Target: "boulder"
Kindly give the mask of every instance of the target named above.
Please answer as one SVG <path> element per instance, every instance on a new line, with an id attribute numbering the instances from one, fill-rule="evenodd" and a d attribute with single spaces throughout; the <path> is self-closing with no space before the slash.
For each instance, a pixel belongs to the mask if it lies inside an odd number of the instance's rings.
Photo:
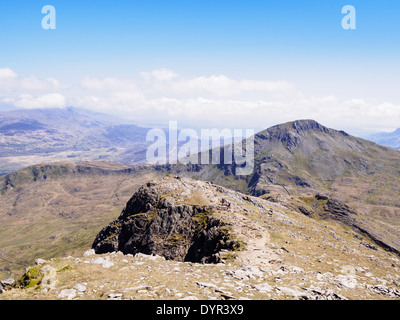
<path id="1" fill-rule="evenodd" d="M 241 244 L 233 240 L 229 231 L 229 224 L 213 216 L 213 207 L 205 205 L 184 203 L 179 204 L 164 195 L 183 187 L 184 180 L 175 179 L 171 182 L 166 180 L 161 183 L 150 182 L 139 189 L 127 203 L 126 207 L 118 218 L 102 230 L 96 237 L 92 247 L 97 254 L 119 251 L 125 254 L 136 254 L 141 253 L 149 255 L 157 255 L 169 260 L 210 263 L 221 263 L 219 252 L 224 249 L 229 250 L 236 250 Z M 204 192 L 204 187 L 199 185 L 194 188 Z"/>

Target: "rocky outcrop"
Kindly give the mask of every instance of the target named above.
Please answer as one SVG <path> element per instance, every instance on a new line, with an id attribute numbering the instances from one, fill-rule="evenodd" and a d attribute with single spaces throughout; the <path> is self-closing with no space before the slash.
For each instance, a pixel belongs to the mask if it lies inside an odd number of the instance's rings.
<path id="1" fill-rule="evenodd" d="M 78 257 L 55 258 L 47 261 L 38 259 L 13 286 L 7 286 L 2 294 L 2 299 L 36 299 L 91 300 L 196 299 L 203 300 L 262 299 L 338 300 L 349 299 L 399 299 L 399 257 L 383 250 L 380 246 L 373 247 L 368 238 L 346 226 L 324 219 L 318 214 L 330 215 L 332 219 L 343 217 L 359 219 L 363 213 L 356 214 L 348 207 L 327 195 L 297 197 L 281 195 L 274 202 L 266 198 L 258 198 L 236 192 L 211 183 L 170 176 L 149 182 L 139 189 L 129 201 L 119 217 L 100 232 L 93 246 Z M 313 218 L 307 217 L 296 210 L 300 205 L 304 208 Z M 215 264 L 201 264 L 191 262 L 226 262 Z"/>
<path id="2" fill-rule="evenodd" d="M 321 194 L 316 194 L 313 199 L 307 198 L 301 198 L 309 204 L 306 206 L 298 205 L 297 210 L 307 216 L 314 218 L 328 219 L 337 221 L 351 228 L 361 234 L 365 236 L 374 243 L 386 250 L 395 253 L 400 256 L 400 251 L 391 244 L 391 242 L 384 238 L 380 232 L 372 228 L 370 224 L 362 219 L 357 212 L 345 204 L 338 200 Z M 376 247 L 367 243 L 364 245 L 374 250 Z"/>
<path id="3" fill-rule="evenodd" d="M 168 177 L 160 183 L 149 182 L 138 190 L 128 202 L 120 217 L 103 229 L 97 236 L 92 247 L 96 253 L 104 253 L 116 251 L 134 254 L 141 253 L 158 255 L 170 260 L 198 262 L 215 263 L 220 261 L 219 251 L 224 250 L 236 250 L 240 243 L 231 238 L 229 223 L 213 216 L 214 207 L 209 205 L 190 204 L 183 201 L 177 204 L 174 198 L 167 195 L 182 186 L 179 178 Z"/>

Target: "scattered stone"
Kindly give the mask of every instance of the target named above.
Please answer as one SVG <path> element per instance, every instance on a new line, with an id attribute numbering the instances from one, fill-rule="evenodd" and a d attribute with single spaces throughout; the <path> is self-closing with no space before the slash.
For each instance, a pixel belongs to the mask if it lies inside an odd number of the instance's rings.
<path id="1" fill-rule="evenodd" d="M 289 249 L 288 251 L 285 247 L 281 247 L 280 250 L 285 252 L 289 253 Z"/>
<path id="2" fill-rule="evenodd" d="M 261 277 L 264 275 L 262 271 L 259 268 L 250 266 L 243 266 L 242 268 L 234 271 L 228 271 L 227 274 L 237 279 L 241 280 L 250 279 L 254 279 L 257 277 Z"/>
<path id="3" fill-rule="evenodd" d="M 107 259 L 100 257 L 98 258 L 97 258 L 91 261 L 91 263 L 97 264 L 101 264 L 103 268 L 109 268 L 115 265 L 114 264 L 114 263 L 110 261 Z"/>
<path id="4" fill-rule="evenodd" d="M 58 295 L 58 297 L 62 299 L 71 300 L 75 298 L 77 294 L 76 290 L 74 289 L 63 289 Z"/>
<path id="5" fill-rule="evenodd" d="M 299 297 L 300 300 L 348 300 L 348 299 L 336 293 L 331 290 L 326 290 L 324 291 L 318 288 L 309 289 L 304 288 L 302 288 L 308 292 L 304 294 Z"/>
<path id="6" fill-rule="evenodd" d="M 223 298 L 227 300 L 234 299 L 235 299 L 232 294 L 233 293 L 229 292 L 223 290 L 219 288 L 215 288 L 215 292 L 220 293 Z"/>
<path id="7" fill-rule="evenodd" d="M 94 255 L 95 255 L 95 250 L 93 249 L 88 249 L 90 250 L 85 251 L 83 255 L 83 257 L 88 257 Z"/>
<path id="8" fill-rule="evenodd" d="M 193 296 L 189 296 L 185 297 L 178 300 L 199 300 L 197 297 Z"/>
<path id="9" fill-rule="evenodd" d="M 14 284 L 15 280 L 13 278 L 10 278 L 3 280 L 0 282 L 3 287 L 10 286 Z"/>
<path id="10" fill-rule="evenodd" d="M 123 294 L 121 293 L 111 293 L 108 295 L 108 299 L 106 300 L 122 300 L 123 296 Z"/>
<path id="11" fill-rule="evenodd" d="M 38 258 L 40 259 L 36 259 L 35 262 L 36 265 L 41 265 L 47 262 L 45 261 L 47 260 L 42 259 Z"/>
<path id="12" fill-rule="evenodd" d="M 297 298 L 303 295 L 303 292 L 301 292 L 297 290 L 292 288 L 282 287 L 276 287 L 275 289 L 281 292 L 285 295 L 287 296 L 291 296 Z"/>
<path id="13" fill-rule="evenodd" d="M 273 290 L 273 287 L 266 283 L 259 285 L 255 285 L 254 288 L 261 293 L 265 293 L 270 292 Z"/>
<path id="14" fill-rule="evenodd" d="M 290 267 L 289 268 L 290 272 L 293 273 L 297 274 L 300 273 L 304 273 L 304 269 L 300 268 L 301 267 L 292 266 Z"/>
<path id="15" fill-rule="evenodd" d="M 41 282 L 41 287 L 44 289 L 49 290 L 53 290 L 56 288 L 57 278 L 56 280 L 57 273 L 55 268 L 51 266 L 44 266 L 41 270 L 41 271 L 44 275 Z"/>
<path id="16" fill-rule="evenodd" d="M 377 285 L 373 286 L 368 286 L 368 289 L 373 292 L 387 297 L 395 298 L 399 298 L 400 296 L 400 291 L 397 289 L 393 287 L 394 288 L 390 288 L 383 285 Z"/>
<path id="17" fill-rule="evenodd" d="M 75 285 L 74 289 L 75 288 L 78 292 L 82 292 L 82 293 L 86 291 L 87 289 L 87 283 L 82 283 Z"/>
<path id="18" fill-rule="evenodd" d="M 217 287 L 217 286 L 211 283 L 200 282 L 196 282 L 196 284 L 200 287 L 210 287 L 216 289 Z"/>
<path id="19" fill-rule="evenodd" d="M 335 278 L 335 279 L 339 284 L 340 285 L 349 289 L 355 289 L 357 284 L 357 280 L 355 276 L 349 275 L 340 275 L 336 277 Z"/>
<path id="20" fill-rule="evenodd" d="M 377 247 L 368 243 L 363 243 L 365 242 L 361 243 L 363 245 L 368 248 L 372 250 L 377 251 L 378 249 Z"/>

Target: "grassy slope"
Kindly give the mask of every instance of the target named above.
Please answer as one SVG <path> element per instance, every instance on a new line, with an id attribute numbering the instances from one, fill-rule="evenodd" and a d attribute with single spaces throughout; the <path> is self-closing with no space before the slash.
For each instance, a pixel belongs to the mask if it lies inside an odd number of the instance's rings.
<path id="1" fill-rule="evenodd" d="M 244 200 L 242 195 L 206 183 L 183 181 L 188 187 L 171 189 L 168 185 L 174 178 L 165 178 L 166 197 L 183 203 L 201 206 L 221 203 L 221 198 L 229 199 L 233 206 L 228 210 L 223 207 L 216 208 L 215 214 L 229 222 L 238 239 L 243 239 L 246 249 L 238 251 L 226 264 L 208 265 L 167 261 L 161 258 L 140 255 L 136 257 L 113 254 L 86 257 L 53 259 L 45 263 L 54 267 L 57 271 L 57 281 L 55 290 L 43 291 L 42 286 L 36 284 L 23 289 L 13 289 L 3 294 L 1 299 L 59 299 L 58 294 L 64 289 L 72 288 L 78 283 L 87 283 L 88 289 L 83 295 L 77 295 L 77 299 L 107 299 L 110 293 L 124 293 L 124 299 L 176 299 L 192 295 L 200 299 L 223 299 L 222 292 L 228 292 L 235 299 L 243 298 L 252 299 L 295 299 L 284 287 L 305 294 L 314 290 L 321 291 L 329 290 L 350 299 L 388 299 L 384 296 L 376 294 L 370 287 L 382 285 L 392 288 L 399 288 L 399 274 L 400 262 L 398 257 L 379 248 L 374 250 L 366 246 L 368 240 L 357 234 L 352 230 L 334 221 L 312 219 L 292 210 L 287 206 L 255 198 Z M 112 266 L 106 269 L 94 262 L 101 257 L 113 262 Z M 250 277 L 237 277 L 238 273 L 247 272 L 249 267 L 258 272 Z M 354 287 L 347 287 L 340 281 L 344 278 L 352 280 Z M 199 286 L 198 282 L 207 282 L 213 284 L 208 287 Z M 257 287 L 270 287 L 264 291 L 259 291 Z"/>
<path id="2" fill-rule="evenodd" d="M 0 270 L 7 267 L 15 271 L 21 270 L 27 265 L 32 264 L 33 260 L 39 257 L 47 258 L 67 255 L 80 252 L 90 247 L 96 234 L 111 220 L 118 216 L 128 200 L 138 187 L 155 176 L 145 171 L 139 172 L 134 171 L 129 172 L 131 167 L 127 166 L 108 163 L 96 163 L 88 162 L 75 164 L 66 162 L 49 165 L 38 165 L 21 170 L 1 178 L 0 183 L 0 256 L 8 260 L 21 263 L 22 265 L 11 264 L 0 259 Z"/>

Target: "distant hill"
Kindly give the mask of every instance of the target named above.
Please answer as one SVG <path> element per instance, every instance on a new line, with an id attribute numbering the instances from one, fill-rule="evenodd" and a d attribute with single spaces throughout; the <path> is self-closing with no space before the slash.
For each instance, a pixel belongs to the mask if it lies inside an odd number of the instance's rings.
<path id="1" fill-rule="evenodd" d="M 0 112 L 0 175 L 32 165 L 43 163 L 63 161 L 110 161 L 127 164 L 137 164 L 142 165 L 147 163 L 146 154 L 147 147 L 154 142 L 146 142 L 147 133 L 152 129 L 134 125 L 130 121 L 106 114 L 97 113 L 82 109 L 69 107 L 64 109 L 51 109 L 17 110 Z M 168 143 L 168 129 L 163 129 L 166 137 Z M 178 146 L 183 145 L 187 141 L 179 141 Z M 201 141 L 197 140 L 199 147 L 201 147 Z M 222 141 L 215 141 L 219 146 Z"/>
<path id="2" fill-rule="evenodd" d="M 33 164 L 45 162 L 65 160 L 112 160 L 131 164 L 142 163 L 144 159 L 143 151 L 146 146 L 146 135 L 149 129 L 131 124 L 125 120 L 103 114 L 75 108 L 67 108 L 65 109 L 51 109 L 17 110 L 0 112 L 0 174 L 12 171 Z"/>
<path id="3" fill-rule="evenodd" d="M 382 145 L 393 148 L 399 150 L 400 150 L 400 128 L 392 132 L 383 132 L 368 136 L 367 139 Z"/>
<path id="4" fill-rule="evenodd" d="M 83 246 L 89 246 L 100 229 L 111 220 L 117 217 L 125 204 L 139 186 L 156 176 L 156 172 L 148 172 L 145 167 L 136 167 L 114 163 L 113 162 L 65 162 L 51 163 L 31 166 L 0 177 L 0 271 L 9 268 L 14 271 L 22 270 L 28 265 L 33 263 L 34 259 L 41 256 L 47 258 L 81 252 Z M 4 279 L 5 274 L 0 272 L 0 279 Z"/>

